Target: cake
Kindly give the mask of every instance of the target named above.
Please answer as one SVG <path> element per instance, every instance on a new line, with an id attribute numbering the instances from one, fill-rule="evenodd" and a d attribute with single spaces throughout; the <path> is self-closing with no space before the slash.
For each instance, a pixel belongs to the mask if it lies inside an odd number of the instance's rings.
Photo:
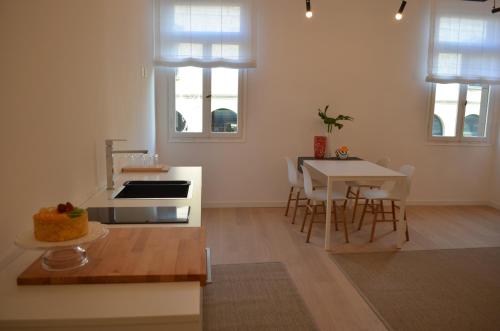
<path id="1" fill-rule="evenodd" d="M 88 232 L 88 215 L 86 210 L 74 207 L 71 203 L 67 202 L 66 204 L 60 204 L 56 207 L 42 208 L 33 216 L 34 226 L 34 235 L 37 240 L 47 242 L 61 242 L 76 239 L 85 236 Z"/>

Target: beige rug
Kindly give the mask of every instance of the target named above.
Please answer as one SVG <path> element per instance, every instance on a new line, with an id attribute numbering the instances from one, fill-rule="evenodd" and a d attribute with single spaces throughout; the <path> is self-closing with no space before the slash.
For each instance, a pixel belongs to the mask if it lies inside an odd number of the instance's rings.
<path id="1" fill-rule="evenodd" d="M 361 294 L 381 318 L 390 330 L 500 330 L 500 248 L 478 248 L 473 249 L 438 250 L 424 251 L 346 254 L 332 255 L 333 260 L 338 264 Z"/>
<path id="2" fill-rule="evenodd" d="M 203 318 L 204 330 L 286 330 L 317 330 L 312 318 L 288 273 L 285 266 L 280 263 L 262 263 L 256 264 L 213 265 L 212 269 L 213 283 L 206 286 L 204 290 Z"/>

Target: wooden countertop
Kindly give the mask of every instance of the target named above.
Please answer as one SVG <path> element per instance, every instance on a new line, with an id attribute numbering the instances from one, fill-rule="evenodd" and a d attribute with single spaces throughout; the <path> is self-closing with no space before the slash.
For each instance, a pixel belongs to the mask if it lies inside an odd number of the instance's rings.
<path id="1" fill-rule="evenodd" d="M 17 278 L 18 285 L 53 285 L 118 283 L 180 282 L 199 281 L 202 286 L 206 284 L 205 232 L 203 228 L 156 228 L 111 228 L 108 236 L 91 244 L 88 248 L 89 263 L 83 267 L 74 270 L 51 272 L 44 270 L 39 258 Z"/>

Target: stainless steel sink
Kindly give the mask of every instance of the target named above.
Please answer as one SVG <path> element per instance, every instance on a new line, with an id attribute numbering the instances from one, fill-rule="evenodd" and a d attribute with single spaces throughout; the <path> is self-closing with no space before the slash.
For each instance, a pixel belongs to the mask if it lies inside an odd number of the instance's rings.
<path id="1" fill-rule="evenodd" d="M 129 181 L 124 183 L 123 188 L 113 199 L 188 199 L 191 195 L 191 181 L 186 181 L 177 180 L 175 181 Z"/>

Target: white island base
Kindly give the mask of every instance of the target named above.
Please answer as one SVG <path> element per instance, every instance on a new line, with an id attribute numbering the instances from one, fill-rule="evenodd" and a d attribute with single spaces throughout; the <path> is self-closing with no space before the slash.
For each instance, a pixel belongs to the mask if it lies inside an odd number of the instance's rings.
<path id="1" fill-rule="evenodd" d="M 16 278 L 41 252 L 26 252 L 6 267 L 0 275 L 0 330 L 75 331 L 136 331 L 176 330 L 181 331 L 201 330 L 201 299 L 202 289 L 198 282 L 123 284 L 71 285 L 16 286 Z"/>

